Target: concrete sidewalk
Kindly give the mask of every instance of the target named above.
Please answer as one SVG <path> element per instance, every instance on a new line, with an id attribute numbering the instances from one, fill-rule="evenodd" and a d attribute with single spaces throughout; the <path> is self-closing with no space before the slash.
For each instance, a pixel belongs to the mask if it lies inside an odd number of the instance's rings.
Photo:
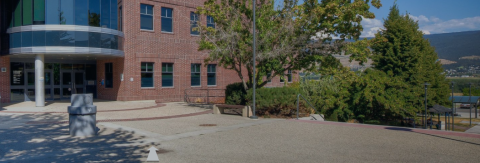
<path id="1" fill-rule="evenodd" d="M 103 122 L 97 124 L 100 130 L 99 134 L 94 137 L 81 138 L 68 136 L 68 124 L 26 124 L 25 122 L 42 120 L 56 121 L 64 119 L 63 114 L 20 114 L 0 113 L 0 162 L 144 162 L 149 152 L 147 148 L 155 147 L 161 162 L 294 162 L 478 162 L 478 151 L 480 151 L 480 135 L 454 132 L 422 130 L 384 126 L 351 124 L 345 123 L 307 121 L 276 119 L 264 119 L 254 120 L 234 115 L 224 115 L 204 114 L 193 116 L 143 121 Z M 202 110 L 203 108 L 185 105 L 181 103 L 169 103 L 171 112 L 184 112 L 179 110 Z"/>

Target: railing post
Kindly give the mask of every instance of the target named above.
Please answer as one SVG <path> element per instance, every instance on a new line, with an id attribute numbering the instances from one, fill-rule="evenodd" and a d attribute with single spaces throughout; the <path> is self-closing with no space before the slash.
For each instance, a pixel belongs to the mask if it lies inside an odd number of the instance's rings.
<path id="1" fill-rule="evenodd" d="M 209 89 L 207 89 L 207 106 L 209 103 Z"/>

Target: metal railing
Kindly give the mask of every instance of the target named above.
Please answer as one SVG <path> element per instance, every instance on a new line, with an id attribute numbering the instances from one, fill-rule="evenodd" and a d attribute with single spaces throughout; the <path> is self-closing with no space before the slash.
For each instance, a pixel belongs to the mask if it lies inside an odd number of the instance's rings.
<path id="1" fill-rule="evenodd" d="M 217 101 L 221 98 L 225 98 L 225 89 L 185 89 L 184 94 L 184 101 L 188 103 L 203 103 L 207 104 L 216 103 L 220 103 L 218 102 Z M 203 102 L 198 102 L 194 100 L 201 99 L 202 101 Z M 218 100 L 216 101 L 211 101 L 212 97 L 214 100 Z M 193 102 L 192 100 L 193 97 Z"/>
<path id="2" fill-rule="evenodd" d="M 307 103 L 311 107 L 316 111 L 318 110 L 304 97 L 304 96 L 300 94 L 298 94 L 297 97 L 297 121 L 299 118 L 299 105 L 300 97 L 302 97 Z M 325 119 L 320 113 L 319 115 L 325 120 Z"/>

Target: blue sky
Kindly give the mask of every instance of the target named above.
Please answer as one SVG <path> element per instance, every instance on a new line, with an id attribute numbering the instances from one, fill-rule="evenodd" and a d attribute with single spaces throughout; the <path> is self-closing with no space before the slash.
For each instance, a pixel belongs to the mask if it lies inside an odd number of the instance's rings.
<path id="1" fill-rule="evenodd" d="M 420 29 L 426 34 L 431 34 L 446 33 L 466 31 L 480 30 L 480 0 L 397 0 L 397 4 L 402 14 L 406 14 L 408 12 L 413 19 L 418 20 Z M 376 17 L 375 19 L 365 19 L 362 23 L 364 30 L 362 33 L 362 37 L 373 37 L 376 32 L 383 27 L 383 19 L 387 17 L 391 6 L 393 6 L 395 0 L 380 0 L 383 6 L 379 9 L 372 7 L 371 11 L 375 13 Z M 278 2 L 283 2 L 283 0 L 274 0 Z"/>
<path id="2" fill-rule="evenodd" d="M 397 0 L 397 4 L 402 14 L 409 13 L 413 19 L 418 20 L 420 28 L 425 34 L 429 34 L 446 33 L 477 30 L 480 30 L 480 0 L 463 0 L 459 1 L 451 0 Z M 383 27 L 383 19 L 387 17 L 391 7 L 394 3 L 394 0 L 381 0 L 383 6 L 379 9 L 371 7 L 371 11 L 375 13 L 376 17 L 375 19 L 367 19 L 362 22 L 364 29 L 362 36 L 367 37 L 372 37 L 373 35 L 378 29 Z"/>

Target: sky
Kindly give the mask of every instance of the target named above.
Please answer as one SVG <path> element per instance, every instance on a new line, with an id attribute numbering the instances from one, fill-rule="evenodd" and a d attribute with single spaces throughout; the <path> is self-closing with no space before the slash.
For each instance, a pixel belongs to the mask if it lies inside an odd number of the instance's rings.
<path id="1" fill-rule="evenodd" d="M 420 29 L 426 34 L 432 34 L 447 33 L 480 30 L 480 0 L 397 0 L 396 3 L 402 15 L 408 13 L 413 19 L 418 21 Z M 396 0 L 381 0 L 382 6 L 380 9 L 373 7 L 369 8 L 375 15 L 376 19 L 364 19 L 361 23 L 364 29 L 362 33 L 361 37 L 374 37 L 374 35 L 379 29 L 383 28 L 383 19 L 387 17 L 391 8 Z M 278 3 L 283 0 L 274 0 Z"/>
<path id="2" fill-rule="evenodd" d="M 397 5 L 402 15 L 408 13 L 413 19 L 418 21 L 420 29 L 426 34 L 450 33 L 455 32 L 480 30 L 480 0 L 460 0 L 462 1 L 454 0 L 397 0 Z M 394 3 L 394 0 L 380 0 L 383 6 L 379 9 L 372 7 L 369 9 L 375 14 L 376 18 L 374 19 L 365 19 L 361 22 L 364 29 L 362 33 L 362 37 L 373 37 L 376 32 L 381 28 L 383 28 L 383 19 L 387 17 L 391 7 Z"/>

